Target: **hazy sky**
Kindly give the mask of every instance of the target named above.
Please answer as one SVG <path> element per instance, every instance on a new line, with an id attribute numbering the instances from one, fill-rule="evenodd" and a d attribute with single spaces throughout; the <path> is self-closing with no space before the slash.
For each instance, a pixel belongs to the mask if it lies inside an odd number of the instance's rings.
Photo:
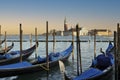
<path id="1" fill-rule="evenodd" d="M 45 32 L 45 28 L 46 22 L 47 20 L 49 23 L 49 30 L 52 29 L 63 30 L 63 25 L 65 16 L 67 18 L 67 22 L 69 26 L 69 27 L 74 26 L 78 23 L 79 23 L 79 25 L 88 29 L 99 28 L 106 28 L 114 30 L 116 30 L 116 26 L 119 21 L 120 23 L 120 0 L 0 0 L 0 24 L 2 27 L 2 32 L 3 34 L 5 30 L 9 34 L 18 34 L 19 32 L 19 23 L 22 23 L 23 33 L 26 34 L 34 33 L 34 30 L 36 26 L 38 29 L 38 33 L 42 33 Z"/>

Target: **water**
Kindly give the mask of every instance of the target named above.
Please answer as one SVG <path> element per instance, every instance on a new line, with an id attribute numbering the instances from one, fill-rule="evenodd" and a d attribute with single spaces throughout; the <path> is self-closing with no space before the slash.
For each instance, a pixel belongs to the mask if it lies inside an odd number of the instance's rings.
<path id="1" fill-rule="evenodd" d="M 94 46 L 93 37 L 85 36 L 83 36 L 79 39 L 84 40 L 90 40 L 90 42 L 81 42 L 81 47 L 82 63 L 82 69 L 84 72 L 84 70 L 88 69 L 88 68 L 91 64 L 92 60 L 94 57 Z M 14 76 L 10 77 L 0 78 L 0 80 L 44 80 L 48 79 L 46 77 L 46 73 L 48 72 L 44 71 L 41 71 L 43 72 L 38 72 L 30 74 L 26 74 L 18 76 Z M 69 77 L 73 77 L 76 76 L 77 71 L 75 70 L 77 70 L 76 57 L 76 43 L 74 43 L 74 58 L 75 56 L 74 65 L 72 61 L 72 57 L 71 55 L 67 62 L 65 62 L 66 72 Z M 55 66 L 53 69 L 52 67 L 49 73 L 49 80 L 59 80 L 63 79 L 61 77 L 60 69 L 59 71 L 59 66 Z M 56 42 L 55 47 L 55 51 L 58 52 L 66 49 L 71 43 L 72 42 Z M 39 56 L 45 56 L 46 52 L 46 46 L 45 42 L 39 42 L 39 46 L 37 51 Z M 104 52 L 108 45 L 108 42 L 98 42 L 96 44 L 97 49 L 96 47 L 96 52 L 97 54 L 95 55 L 101 54 L 100 52 L 100 48 L 102 48 Z M 24 36 L 24 39 L 28 41 L 27 42 L 23 42 L 23 49 L 26 49 L 30 47 L 29 38 L 28 36 Z M 102 41 L 102 40 L 106 41 L 107 39 L 107 41 L 111 40 L 112 42 L 113 38 L 114 37 L 104 37 L 101 36 L 97 37 L 97 40 L 101 40 Z M 67 36 L 61 37 L 62 36 L 58 36 L 57 35 L 56 40 L 71 40 L 71 36 Z M 18 36 L 8 36 L 7 39 L 10 40 L 18 40 Z M 15 44 L 14 48 L 11 50 L 19 50 L 19 42 L 14 42 Z M 49 50 L 47 51 L 52 52 L 53 50 L 53 43 L 51 42 L 49 42 Z M 38 39 L 41 40 L 45 40 L 45 37 L 43 36 L 39 36 Z M 34 58 L 35 57 L 35 53 L 33 53 L 30 57 L 30 59 Z M 52 40 L 52 36 L 51 37 L 50 35 L 49 40 Z M 10 43 L 12 42 L 7 42 L 8 45 L 12 44 Z M 31 44 L 35 44 L 34 42 Z M 3 45 L 4 47 L 4 44 Z"/>

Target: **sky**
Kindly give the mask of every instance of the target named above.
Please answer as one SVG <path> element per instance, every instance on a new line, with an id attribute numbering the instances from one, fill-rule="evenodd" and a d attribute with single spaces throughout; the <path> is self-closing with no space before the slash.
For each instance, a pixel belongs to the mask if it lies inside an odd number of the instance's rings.
<path id="1" fill-rule="evenodd" d="M 0 0 L 0 24 L 2 28 L 2 33 L 3 35 L 6 30 L 7 32 L 7 34 L 19 34 L 19 25 L 21 22 L 23 31 L 24 34 L 34 34 L 35 28 L 39 29 L 38 30 L 38 34 L 41 34 L 45 32 L 46 26 L 46 21 L 48 21 L 49 29 L 50 31 L 51 29 L 62 30 L 63 32 L 64 26 L 64 20 L 66 16 L 68 26 L 69 28 L 74 27 L 75 27 L 76 24 L 79 24 L 80 27 L 83 27 L 89 30 L 92 29 L 111 29 L 112 31 L 116 30 L 117 24 L 118 23 L 120 22 L 120 0 Z"/>

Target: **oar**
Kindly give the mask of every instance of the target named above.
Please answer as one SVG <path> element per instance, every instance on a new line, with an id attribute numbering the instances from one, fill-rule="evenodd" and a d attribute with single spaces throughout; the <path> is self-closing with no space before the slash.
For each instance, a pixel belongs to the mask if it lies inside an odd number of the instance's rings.
<path id="1" fill-rule="evenodd" d="M 72 80 L 68 78 L 65 73 L 65 67 L 63 62 L 59 60 L 59 66 L 62 77 L 62 80 Z"/>
<path id="2" fill-rule="evenodd" d="M 61 80 L 65 80 L 64 73 L 65 75 L 65 67 L 63 62 L 59 60 L 59 65 L 60 71 L 62 75 L 62 77 L 63 79 Z"/>

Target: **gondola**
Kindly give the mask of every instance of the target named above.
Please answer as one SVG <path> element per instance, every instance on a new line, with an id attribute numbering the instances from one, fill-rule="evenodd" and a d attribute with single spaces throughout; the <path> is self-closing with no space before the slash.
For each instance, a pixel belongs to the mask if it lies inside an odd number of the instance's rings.
<path id="1" fill-rule="evenodd" d="M 114 64 L 113 52 L 114 54 L 114 49 L 112 48 L 114 48 L 111 42 L 110 42 L 107 49 L 106 50 L 106 54 L 101 54 L 96 57 L 92 62 L 91 66 L 88 68 L 90 69 L 88 69 L 80 74 L 80 75 L 74 78 L 70 78 L 66 75 L 63 63 L 60 61 L 59 62 L 60 68 L 64 75 L 64 79 L 67 80 L 109 80 L 107 79 L 112 77 L 113 66 Z"/>
<path id="2" fill-rule="evenodd" d="M 36 61 L 32 62 L 25 61 L 13 64 L 8 65 L 0 66 L 0 77 L 14 76 L 17 75 L 23 74 L 27 74 L 39 71 L 48 70 L 46 68 L 46 64 L 48 63 L 44 62 L 43 61 L 45 60 L 41 60 L 41 59 L 45 59 L 46 58 L 42 58 L 40 59 Z M 59 64 L 58 63 L 59 60 L 66 61 L 69 57 L 70 56 L 73 49 L 73 45 L 71 44 L 67 49 L 61 52 L 54 53 L 50 53 L 49 56 L 49 66 L 52 67 Z"/>
<path id="3" fill-rule="evenodd" d="M 17 51 L 12 51 L 4 55 L 0 56 L 0 65 L 5 65 L 15 63 L 20 61 L 20 51 L 19 50 Z M 38 42 L 36 42 L 36 44 L 30 48 L 26 49 L 27 50 L 22 50 L 21 55 L 22 53 L 22 59 L 25 60 L 35 51 L 36 47 L 38 47 Z"/>
<path id="4" fill-rule="evenodd" d="M 9 51 L 14 47 L 14 43 L 12 41 L 12 44 L 5 49 L 1 49 L 0 51 L 0 55 L 3 55 Z"/>
<path id="5" fill-rule="evenodd" d="M 1 45 L 5 42 L 5 38 L 4 40 L 0 41 L 0 45 Z"/>

